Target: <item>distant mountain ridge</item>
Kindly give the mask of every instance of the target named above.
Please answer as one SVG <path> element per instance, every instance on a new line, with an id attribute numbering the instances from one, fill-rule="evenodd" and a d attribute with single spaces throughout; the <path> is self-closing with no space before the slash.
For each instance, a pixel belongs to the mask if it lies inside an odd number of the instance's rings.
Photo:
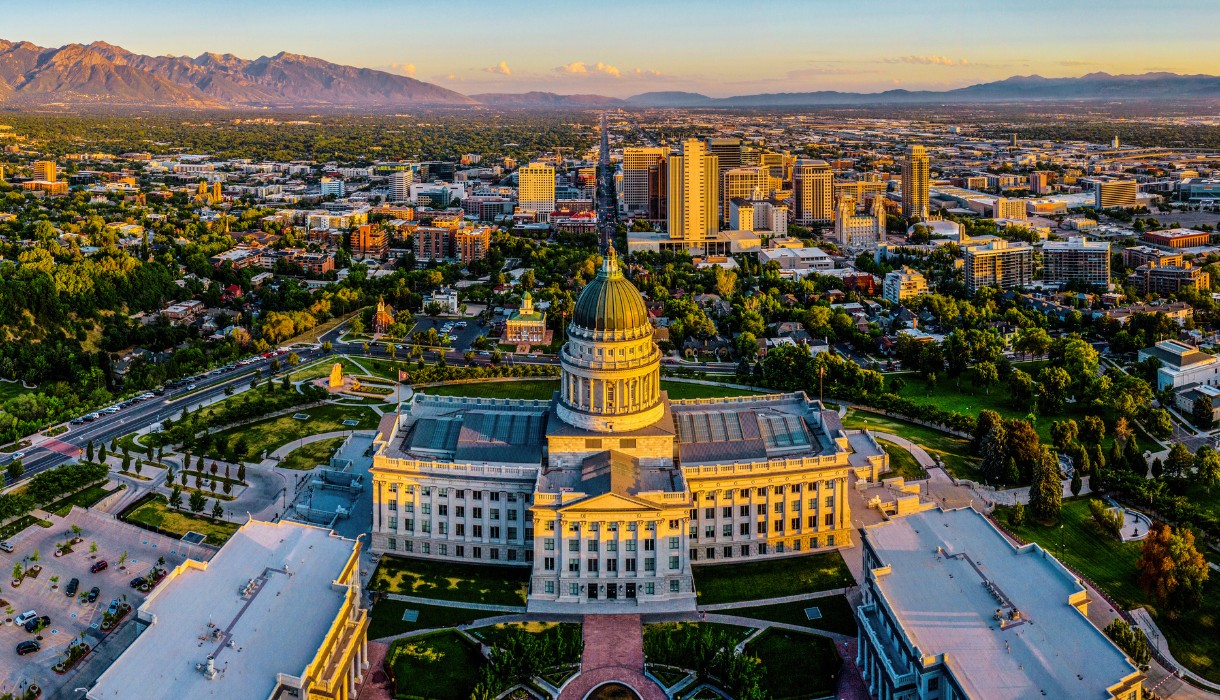
<path id="1" fill-rule="evenodd" d="M 285 52 L 248 61 L 228 54 L 206 53 L 195 58 L 139 55 L 106 43 L 72 44 L 56 49 L 0 40 L 0 106 L 34 106 L 56 104 L 79 106 L 137 106 L 191 108 L 335 107 L 340 108 L 378 108 L 425 105 L 471 105 L 475 102 L 462 94 L 408 77 L 370 69 L 338 65 L 318 59 Z"/>
<path id="2" fill-rule="evenodd" d="M 485 106 L 511 108 L 590 109 L 614 107 L 662 107 L 685 108 L 716 107 L 802 107 L 879 104 L 933 104 L 1038 101 L 1137 100 L 1162 99 L 1220 101 L 1220 76 L 1161 73 L 1114 75 L 1098 72 L 1075 78 L 1046 78 L 1034 74 L 944 91 L 891 90 L 874 93 L 827 91 L 755 94 L 717 98 L 693 92 L 651 92 L 620 98 L 591 94 L 560 94 L 542 91 L 464 95 L 430 83 L 382 71 L 334 64 L 317 58 L 284 52 L 249 60 L 227 54 L 205 53 L 197 57 L 140 55 L 104 42 L 47 48 L 27 42 L 0 41 L 0 106 L 137 107 L 205 109 L 250 108 L 329 108 L 374 110 L 426 106 Z"/>

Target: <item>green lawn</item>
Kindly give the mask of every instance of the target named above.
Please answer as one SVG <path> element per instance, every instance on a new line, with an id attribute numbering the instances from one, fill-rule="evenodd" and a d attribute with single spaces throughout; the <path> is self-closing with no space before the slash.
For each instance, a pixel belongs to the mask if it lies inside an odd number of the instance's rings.
<path id="1" fill-rule="evenodd" d="M 322 440 L 307 444 L 289 453 L 278 465 L 282 468 L 296 470 L 311 470 L 318 465 L 326 465 L 334 454 L 342 444 L 346 438 L 340 437 Z"/>
<path id="2" fill-rule="evenodd" d="M 135 433 L 125 435 L 117 439 L 116 446 L 121 455 L 123 447 L 127 447 L 130 454 L 149 455 L 149 449 L 135 440 Z"/>
<path id="3" fill-rule="evenodd" d="M 327 432 L 349 430 L 364 430 L 376 428 L 380 417 L 368 407 L 326 404 L 275 417 L 233 427 L 213 434 L 213 448 L 206 453 L 211 457 L 223 458 L 222 451 L 217 450 L 217 445 L 230 444 L 240 436 L 245 438 L 248 448 L 247 454 L 256 457 L 264 452 L 269 453 L 282 446 L 304 437 Z M 292 417 L 298 413 L 310 415 L 310 419 L 300 420 Z M 342 423 L 347 419 L 358 420 L 358 425 L 348 426 Z"/>
<path id="4" fill-rule="evenodd" d="M 926 479 L 929 475 L 919 464 L 910 451 L 891 442 L 883 440 L 878 440 L 889 457 L 890 471 L 882 478 L 902 477 L 908 481 Z"/>
<path id="5" fill-rule="evenodd" d="M 1100 535 L 1092 523 L 1087 498 L 1066 501 L 1061 514 L 1062 530 L 1058 525 L 1044 526 L 1029 522 L 1013 531 L 1023 540 L 1037 542 L 1048 551 L 1062 558 L 1064 562 L 1096 583 L 1121 605 L 1128 609 L 1147 603 L 1152 610 L 1147 594 L 1137 585 L 1137 564 L 1141 543 L 1121 543 L 1109 537 Z M 1157 615 L 1157 622 L 1168 641 L 1174 657 L 1197 673 L 1214 682 L 1220 682 L 1220 580 L 1213 574 L 1206 585 L 1201 608 L 1184 613 L 1175 620 L 1166 615 Z M 997 507 L 997 518 L 1007 526 L 1007 509 Z"/>
<path id="6" fill-rule="evenodd" d="M 796 625 L 852 636 L 857 635 L 857 627 L 852 608 L 845 596 L 838 595 L 828 597 L 782 604 L 734 609 L 731 614 L 762 620 L 766 620 Z M 808 620 L 805 610 L 810 607 L 818 607 L 822 617 L 816 620 Z"/>
<path id="7" fill-rule="evenodd" d="M 294 369 L 289 376 L 292 382 L 325 377 L 329 377 L 333 366 L 337 361 L 343 365 L 343 372 L 344 376 L 362 374 L 366 373 L 361 367 L 346 357 L 335 357 L 333 358 L 324 358 L 301 369 Z"/>
<path id="8" fill-rule="evenodd" d="M 820 698 L 835 694 L 842 662 L 832 641 L 825 637 L 779 629 L 771 628 L 746 645 L 745 652 L 759 659 L 767 670 L 761 686 L 773 700 L 802 700 Z"/>
<path id="9" fill-rule="evenodd" d="M 103 483 L 90 486 L 76 493 L 47 505 L 44 510 L 60 516 L 66 516 L 74 505 L 83 508 L 89 508 L 107 496 L 117 491 L 118 487 L 108 490 Z"/>
<path id="10" fill-rule="evenodd" d="M 838 550 L 831 552 L 740 564 L 694 566 L 693 571 L 698 603 L 704 605 L 755 600 L 828 590 L 842 587 L 853 579 Z"/>
<path id="11" fill-rule="evenodd" d="M 535 635 L 554 641 L 561 637 L 580 639 L 582 626 L 577 623 L 530 622 L 526 623 L 513 623 L 499 624 L 472 630 L 471 634 L 489 646 L 501 646 L 508 635 L 516 631 L 520 631 Z M 579 662 L 579 657 L 568 660 L 575 663 Z M 580 649 L 578 644 L 575 649 Z"/>
<path id="12" fill-rule="evenodd" d="M 396 641 L 387 653 L 386 664 L 393 669 L 397 696 L 435 700 L 469 700 L 480 678 L 480 670 L 486 663 L 476 646 L 463 638 L 455 632 L 449 631 Z"/>
<path id="13" fill-rule="evenodd" d="M 465 384 L 452 384 L 421 388 L 420 392 L 432 395 L 549 400 L 559 388 L 559 380 L 551 379 L 538 380 L 508 381 L 484 381 Z M 670 399 L 708 398 L 756 395 L 762 392 L 665 380 L 661 380 L 661 388 L 668 393 Z"/>
<path id="14" fill-rule="evenodd" d="M 369 639 L 376 639 L 422 629 L 437 629 L 451 627 L 496 614 L 477 610 L 427 605 L 383 599 L 375 604 L 370 612 Z M 419 611 L 418 619 L 414 622 L 407 622 L 402 619 L 406 610 Z"/>
<path id="15" fill-rule="evenodd" d="M 125 514 L 124 519 L 132 522 L 145 524 L 180 537 L 190 530 L 206 535 L 205 544 L 220 546 L 239 529 L 240 524 L 217 520 L 187 512 L 169 509 L 165 496 L 158 495 Z"/>
<path id="16" fill-rule="evenodd" d="M 382 559 L 369 584 L 369 589 L 443 600 L 515 606 L 524 606 L 530 569 L 526 567 L 489 566 L 451 563 L 386 556 Z"/>
<path id="17" fill-rule="evenodd" d="M 673 636 L 681 634 L 686 628 L 691 628 L 708 630 L 714 633 L 722 633 L 735 645 L 746 639 L 754 629 L 737 625 L 706 622 L 671 622 L 669 623 L 652 623 L 643 625 L 643 635 L 645 639 L 645 649 L 650 648 L 649 640 L 659 637 Z"/>
<path id="18" fill-rule="evenodd" d="M 20 381 L 14 382 L 0 381 L 0 403 L 24 394 L 37 391 L 37 389 L 28 389 L 24 388 Z"/>
<path id="19" fill-rule="evenodd" d="M 974 479 L 978 477 L 978 461 L 970 453 L 969 441 L 934 429 L 869 411 L 849 410 L 842 422 L 845 428 L 854 429 L 864 428 L 899 435 L 918 444 L 934 456 L 939 455 L 949 471 L 958 478 Z"/>
<path id="20" fill-rule="evenodd" d="M 31 515 L 25 515 L 9 523 L 0 529 L 0 540 L 7 540 L 19 533 L 23 531 L 30 526 L 36 524 L 44 528 L 48 528 L 52 527 L 52 523 L 48 521 L 42 520 Z"/>

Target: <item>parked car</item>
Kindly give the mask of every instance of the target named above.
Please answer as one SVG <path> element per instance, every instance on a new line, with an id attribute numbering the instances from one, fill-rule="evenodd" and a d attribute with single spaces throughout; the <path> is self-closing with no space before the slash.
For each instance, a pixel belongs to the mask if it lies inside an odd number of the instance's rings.
<path id="1" fill-rule="evenodd" d="M 79 578 L 72 578 L 65 588 L 65 596 L 72 597 L 76 595 L 79 589 Z"/>
<path id="2" fill-rule="evenodd" d="M 90 568 L 91 573 L 97 573 L 102 571 L 108 568 L 108 562 L 105 560 L 99 560 L 93 564 Z"/>
<path id="3" fill-rule="evenodd" d="M 34 610 L 29 610 L 17 616 L 14 620 L 14 624 L 18 626 L 23 626 L 29 621 L 39 618 L 38 613 Z"/>
<path id="4" fill-rule="evenodd" d="M 116 615 L 119 609 L 120 603 L 119 599 L 116 598 L 111 601 L 108 608 L 107 613 L 112 616 Z"/>
<path id="5" fill-rule="evenodd" d="M 9 541 L 5 540 L 6 541 L 0 541 L 0 550 L 9 553 L 13 552 L 15 548 Z"/>
<path id="6" fill-rule="evenodd" d="M 35 640 L 26 640 L 16 644 L 16 651 L 18 655 L 22 656 L 39 651 L 41 647 L 39 642 Z"/>
<path id="7" fill-rule="evenodd" d="M 131 588 L 138 588 L 146 584 L 147 580 L 142 576 L 135 578 L 131 580 L 129 584 Z"/>
<path id="8" fill-rule="evenodd" d="M 100 588 L 95 586 L 91 588 L 89 592 L 85 598 L 86 602 L 91 603 L 96 602 L 96 601 L 100 595 Z"/>
<path id="9" fill-rule="evenodd" d="M 27 633 L 33 633 L 40 629 L 44 628 L 50 625 L 50 617 L 44 614 L 43 616 L 30 620 L 25 623 L 24 628 Z"/>

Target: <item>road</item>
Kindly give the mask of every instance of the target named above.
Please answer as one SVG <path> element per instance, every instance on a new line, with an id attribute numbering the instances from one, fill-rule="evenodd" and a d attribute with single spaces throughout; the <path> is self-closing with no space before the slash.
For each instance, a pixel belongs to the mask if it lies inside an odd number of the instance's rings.
<path id="1" fill-rule="evenodd" d="M 614 170 L 611 163 L 606 116 L 602 113 L 600 125 L 600 143 L 596 192 L 600 251 L 603 255 L 607 254 L 612 244 L 618 217 L 617 202 L 614 191 Z"/>

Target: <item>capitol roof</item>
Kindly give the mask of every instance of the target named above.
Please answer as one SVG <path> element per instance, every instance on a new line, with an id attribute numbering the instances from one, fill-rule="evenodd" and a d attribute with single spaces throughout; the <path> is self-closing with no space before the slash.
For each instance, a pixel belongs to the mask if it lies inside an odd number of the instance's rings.
<path id="1" fill-rule="evenodd" d="M 649 317 L 641 295 L 637 288 L 623 276 L 612 247 L 595 278 L 583 289 L 576 303 L 573 319 L 574 327 L 594 331 L 627 331 L 649 326 Z"/>

